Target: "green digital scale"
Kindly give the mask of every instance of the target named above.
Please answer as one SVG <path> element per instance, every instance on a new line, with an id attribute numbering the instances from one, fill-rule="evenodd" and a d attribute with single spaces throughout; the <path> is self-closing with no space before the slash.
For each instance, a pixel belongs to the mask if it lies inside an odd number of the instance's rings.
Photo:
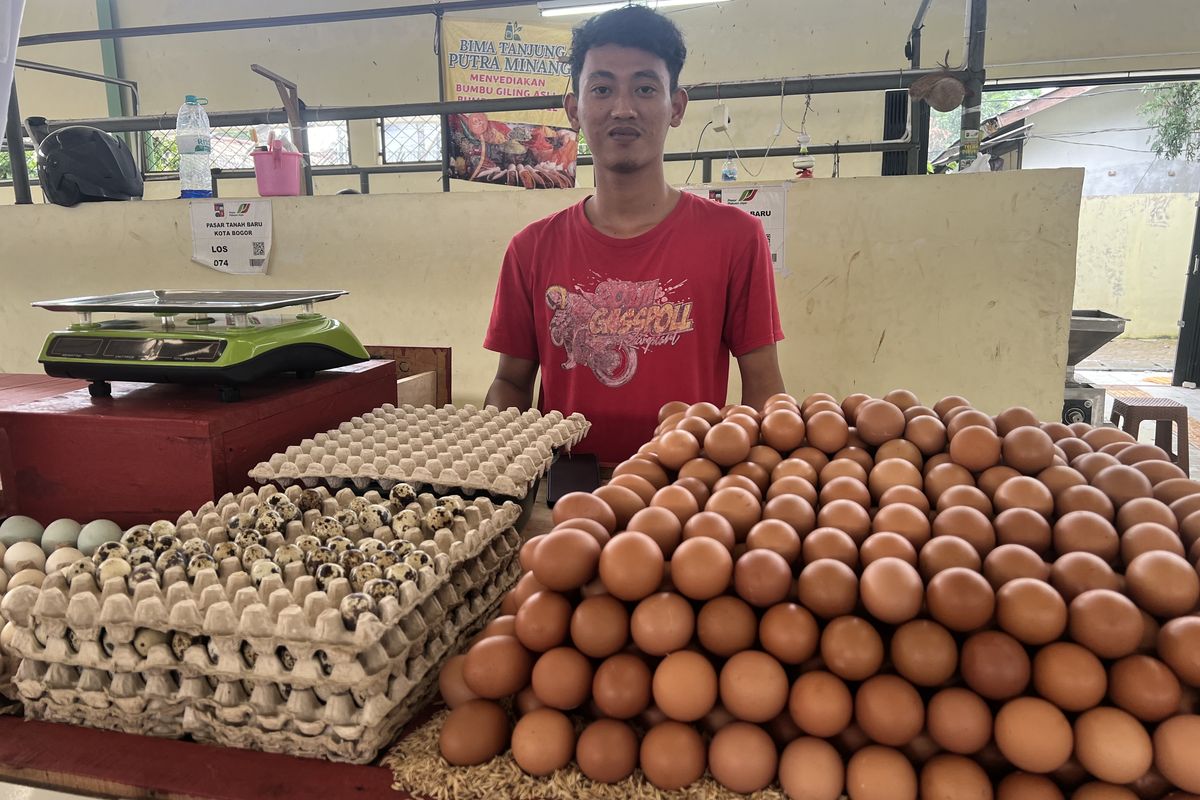
<path id="1" fill-rule="evenodd" d="M 346 291 L 264 290 L 197 291 L 149 290 L 36 302 L 32 306 L 79 315 L 77 322 L 48 336 L 39 359 L 49 376 L 88 380 L 93 397 L 111 396 L 109 381 L 210 384 L 219 387 L 223 401 L 238 400 L 240 386 L 275 374 L 293 372 L 304 379 L 320 371 L 365 361 L 370 355 L 346 325 L 314 311 L 314 304 L 346 295 Z M 132 315 L 96 321 L 92 315 L 104 313 Z M 300 313 L 282 314 L 278 309 L 301 307 Z"/>

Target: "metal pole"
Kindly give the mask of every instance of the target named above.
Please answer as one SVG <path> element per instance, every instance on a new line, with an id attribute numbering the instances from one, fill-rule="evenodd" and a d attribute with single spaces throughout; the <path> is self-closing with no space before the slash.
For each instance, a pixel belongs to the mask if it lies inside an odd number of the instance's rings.
<path id="1" fill-rule="evenodd" d="M 296 146 L 302 155 L 302 166 L 305 192 L 305 196 L 314 196 L 314 191 L 311 155 L 309 145 L 308 126 L 303 114 L 306 109 L 305 103 L 297 97 L 297 103 L 301 113 L 298 127 L 294 129 L 297 139 Z"/>
<path id="2" fill-rule="evenodd" d="M 984 54 L 986 34 L 987 0 L 971 0 L 969 16 L 969 31 L 966 90 L 960 132 L 960 154 L 959 165 L 960 171 L 970 165 L 977 157 L 980 140 L 983 88 L 985 77 Z"/>
<path id="3" fill-rule="evenodd" d="M 910 128 L 913 141 L 908 160 L 906 172 L 911 175 L 924 174 L 928 160 L 928 136 L 929 108 L 927 104 L 918 100 L 912 100 L 910 104 Z M 925 17 L 932 0 L 922 0 L 914 21 L 906 48 L 906 52 L 913 70 L 920 69 L 922 33 Z"/>
<path id="4" fill-rule="evenodd" d="M 219 168 L 210 168 L 212 198 L 219 198 L 219 180 L 222 170 Z"/>
<path id="5" fill-rule="evenodd" d="M 446 113 L 440 114 L 442 182 L 442 192 L 450 192 L 451 188 L 450 167 L 450 138 L 449 117 Z M 435 44 L 434 49 L 438 67 L 438 95 L 440 103 L 446 103 L 445 77 L 446 69 L 442 51 L 442 33 L 443 15 L 440 10 L 436 13 L 435 30 Z"/>
<path id="6" fill-rule="evenodd" d="M 712 174 L 713 162 L 712 158 L 705 157 L 702 161 L 702 183 L 710 183 L 712 180 Z"/>
<path id="7" fill-rule="evenodd" d="M 16 83 L 14 77 L 7 112 L 6 136 L 16 204 L 33 204 L 24 147 L 24 135 L 21 123 Z"/>
<path id="8" fill-rule="evenodd" d="M 363 171 L 359 173 L 360 191 L 363 194 L 370 194 L 370 173 Z"/>

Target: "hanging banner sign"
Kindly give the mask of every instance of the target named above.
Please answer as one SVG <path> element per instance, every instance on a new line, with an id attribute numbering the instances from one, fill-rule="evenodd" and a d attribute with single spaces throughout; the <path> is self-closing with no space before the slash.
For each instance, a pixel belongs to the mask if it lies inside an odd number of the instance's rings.
<path id="1" fill-rule="evenodd" d="M 711 184 L 697 187 L 684 187 L 683 191 L 718 202 L 738 207 L 759 219 L 767 236 L 774 270 L 779 277 L 787 277 L 790 273 L 786 267 L 785 252 L 787 185 L 748 186 L 744 185 L 724 186 Z"/>
<path id="2" fill-rule="evenodd" d="M 569 90 L 570 79 L 569 48 L 572 29 L 560 26 L 526 25 L 522 23 L 461 20 L 443 20 L 441 42 L 445 95 L 447 101 L 476 100 L 559 95 Z M 576 131 L 572 130 L 564 110 L 558 109 L 452 115 L 447 119 L 450 127 L 450 161 L 453 178 L 534 188 L 570 188 L 574 186 L 578 143 Z"/>
<path id="3" fill-rule="evenodd" d="M 272 239 L 271 200 L 230 200 L 205 199 L 189 201 L 193 244 L 192 261 L 228 274 L 251 275 L 266 274 Z"/>

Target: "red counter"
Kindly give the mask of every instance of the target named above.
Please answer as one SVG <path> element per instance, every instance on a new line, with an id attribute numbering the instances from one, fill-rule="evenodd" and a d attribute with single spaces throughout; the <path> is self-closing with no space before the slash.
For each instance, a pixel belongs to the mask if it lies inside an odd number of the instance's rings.
<path id="1" fill-rule="evenodd" d="M 84 523 L 96 519 L 110 519 L 125 526 L 161 518 L 172 519 L 230 491 L 237 492 L 250 483 L 246 472 L 275 452 L 381 405 L 396 402 L 396 372 L 393 362 L 376 360 L 321 373 L 306 381 L 286 375 L 243 388 L 240 402 L 222 403 L 214 387 L 114 382 L 112 398 L 92 398 L 85 388 L 0 408 L 0 483 L 3 487 L 3 514 L 26 514 L 44 523 L 67 516 Z"/>

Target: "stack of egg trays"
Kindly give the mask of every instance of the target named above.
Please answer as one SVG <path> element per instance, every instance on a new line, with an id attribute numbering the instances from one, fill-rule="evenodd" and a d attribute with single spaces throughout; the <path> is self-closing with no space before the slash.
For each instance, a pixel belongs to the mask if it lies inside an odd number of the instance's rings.
<path id="1" fill-rule="evenodd" d="M 396 709 L 430 671 L 434 675 L 457 630 L 491 609 L 517 577 L 519 536 L 509 527 L 521 510 L 511 502 L 495 508 L 486 497 L 468 502 L 465 516 L 418 545 L 433 561 L 402 587 L 399 596 L 383 598 L 376 614 L 364 613 L 350 632 L 337 608 L 351 587 L 340 577 L 321 592 L 299 562 L 287 565 L 282 575 L 267 576 L 256 589 L 247 573 L 226 560 L 219 571 L 201 570 L 190 585 L 182 567 L 167 568 L 161 584 L 145 581 L 129 588 L 123 578 L 113 578 L 100 589 L 91 575 L 77 575 L 69 586 L 63 574 L 48 576 L 41 589 L 25 586 L 7 595 L 0 609 L 14 623 L 13 650 L 21 659 L 15 682 L 30 717 L 170 738 L 213 730 L 212 741 L 243 747 L 246 711 L 265 726 L 251 746 L 296 753 L 295 736 L 271 737 L 269 733 L 296 733 L 310 741 L 306 754 L 342 760 L 367 761 L 375 754 L 354 743 L 375 728 L 391 726 Z M 221 500 L 218 517 L 226 519 L 261 500 L 248 490 L 236 498 Z M 209 540 L 224 536 L 224 528 L 211 528 L 212 518 L 189 530 L 186 514 L 177 532 L 185 539 L 206 527 Z M 289 540 L 303 532 L 303 526 L 289 526 Z M 210 715 L 221 726 L 212 726 L 202 712 L 220 707 Z M 432 507 L 433 497 L 421 495 L 420 507 Z M 260 491 L 262 501 L 275 491 L 269 486 Z M 286 670 L 281 659 L 285 650 L 292 667 Z"/>
<path id="2" fill-rule="evenodd" d="M 273 482 L 286 487 L 297 483 L 310 488 L 321 485 L 336 489 L 351 485 L 361 492 L 375 485 L 386 491 L 400 481 L 429 487 L 438 495 L 457 491 L 469 496 L 482 492 L 498 497 L 524 498 L 536 481 L 547 471 L 560 449 L 574 447 L 587 433 L 591 424 L 578 412 L 567 417 L 556 411 L 543 415 L 534 409 L 523 413 L 514 408 L 502 411 L 490 406 L 482 410 L 472 405 L 442 408 L 386 405 L 277 453 L 251 470 L 248 476 L 261 484 Z"/>

